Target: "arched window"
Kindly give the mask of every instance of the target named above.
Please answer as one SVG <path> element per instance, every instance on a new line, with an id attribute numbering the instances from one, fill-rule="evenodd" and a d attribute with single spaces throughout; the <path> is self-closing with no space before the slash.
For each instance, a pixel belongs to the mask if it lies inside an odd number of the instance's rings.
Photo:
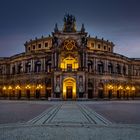
<path id="1" fill-rule="evenodd" d="M 15 66 L 16 65 L 12 66 L 12 74 L 14 75 L 16 71 Z"/>
<path id="2" fill-rule="evenodd" d="M 109 63 L 108 66 L 108 73 L 111 74 L 113 73 L 113 67 L 112 63 Z"/>
<path id="3" fill-rule="evenodd" d="M 38 72 L 36 73 L 41 72 L 41 62 L 40 61 L 36 61 L 35 64 L 35 72 Z"/>
<path id="4" fill-rule="evenodd" d="M 91 72 L 92 70 L 93 65 L 92 61 L 88 61 L 88 72 Z"/>
<path id="5" fill-rule="evenodd" d="M 121 67 L 118 63 L 116 67 L 116 72 L 117 74 L 121 74 Z"/>
<path id="6" fill-rule="evenodd" d="M 18 66 L 18 73 L 19 75 L 22 71 L 22 66 L 21 62 Z"/>
<path id="7" fill-rule="evenodd" d="M 104 67 L 103 62 L 99 61 L 101 62 L 98 62 L 98 70 L 99 74 L 102 74 L 104 71 Z"/>
<path id="8" fill-rule="evenodd" d="M 46 63 L 46 72 L 51 72 L 51 60 L 48 60 Z"/>
<path id="9" fill-rule="evenodd" d="M 88 82 L 88 97 L 89 99 L 93 98 L 93 84 L 90 82 Z"/>
<path id="10" fill-rule="evenodd" d="M 68 56 L 67 57 L 62 59 L 61 62 L 60 67 L 62 70 L 63 71 L 77 71 L 78 67 L 79 68 L 78 60 L 79 59 L 74 57 L 70 55 Z"/>
<path id="11" fill-rule="evenodd" d="M 30 73 L 31 71 L 31 62 L 27 62 L 26 65 L 26 73 Z"/>
<path id="12" fill-rule="evenodd" d="M 0 75 L 3 74 L 3 69 L 4 68 L 0 67 Z"/>
<path id="13" fill-rule="evenodd" d="M 27 98 L 30 99 L 30 89 L 27 89 L 26 92 Z"/>
<path id="14" fill-rule="evenodd" d="M 123 69 L 123 75 L 126 75 L 126 66 L 124 64 Z"/>
<path id="15" fill-rule="evenodd" d="M 99 83 L 98 86 L 98 97 L 100 98 L 104 98 L 104 87 L 103 83 Z"/>

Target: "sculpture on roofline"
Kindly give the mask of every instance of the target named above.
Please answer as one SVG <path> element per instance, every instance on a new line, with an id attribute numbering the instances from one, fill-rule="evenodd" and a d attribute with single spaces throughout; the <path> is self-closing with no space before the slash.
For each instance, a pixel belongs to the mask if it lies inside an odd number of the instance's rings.
<path id="1" fill-rule="evenodd" d="M 57 22 L 55 25 L 54 31 L 55 33 L 59 32 Z"/>
<path id="2" fill-rule="evenodd" d="M 72 15 L 66 14 L 64 17 L 64 26 L 63 31 L 66 32 L 76 32 L 76 25 L 75 24 L 76 20 L 74 16 Z"/>

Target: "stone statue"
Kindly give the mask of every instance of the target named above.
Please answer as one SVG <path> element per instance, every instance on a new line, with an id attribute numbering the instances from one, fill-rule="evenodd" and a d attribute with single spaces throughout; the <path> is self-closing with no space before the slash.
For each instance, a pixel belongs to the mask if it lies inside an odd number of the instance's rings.
<path id="1" fill-rule="evenodd" d="M 87 38 L 86 37 L 82 37 L 81 40 L 81 45 L 84 47 L 88 46 L 87 45 Z"/>
<path id="2" fill-rule="evenodd" d="M 55 25 L 54 31 L 55 33 L 59 32 L 57 22 Z"/>
<path id="3" fill-rule="evenodd" d="M 76 25 L 75 24 L 76 20 L 74 16 L 72 15 L 66 14 L 64 17 L 64 27 L 63 31 L 66 32 L 76 32 Z"/>
<path id="4" fill-rule="evenodd" d="M 83 86 L 83 77 L 81 75 L 79 78 L 79 92 L 83 92 L 84 91 Z"/>
<path id="5" fill-rule="evenodd" d="M 81 31 L 83 34 L 85 31 L 85 29 L 84 24 L 82 24 Z"/>
<path id="6" fill-rule="evenodd" d="M 52 42 L 54 47 L 57 47 L 58 45 L 58 38 L 54 36 Z"/>
<path id="7" fill-rule="evenodd" d="M 59 75 L 56 79 L 56 83 L 55 92 L 60 92 L 60 79 Z"/>

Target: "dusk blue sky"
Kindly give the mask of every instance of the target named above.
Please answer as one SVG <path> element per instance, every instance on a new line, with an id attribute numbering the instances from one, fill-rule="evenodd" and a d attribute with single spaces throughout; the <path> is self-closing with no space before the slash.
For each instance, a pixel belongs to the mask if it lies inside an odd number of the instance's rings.
<path id="1" fill-rule="evenodd" d="M 87 32 L 92 36 L 97 36 L 101 38 L 107 39 L 115 43 L 115 52 L 130 57 L 135 57 L 140 58 L 140 0 L 0 0 L 0 57 L 9 56 L 23 52 L 24 52 L 24 43 L 36 37 L 47 36 L 53 31 L 55 23 L 58 23 L 58 27 L 61 29 L 63 25 L 63 18 L 66 12 L 72 14 L 76 17 L 77 23 L 77 29 L 81 29 L 81 24 L 84 23 Z"/>

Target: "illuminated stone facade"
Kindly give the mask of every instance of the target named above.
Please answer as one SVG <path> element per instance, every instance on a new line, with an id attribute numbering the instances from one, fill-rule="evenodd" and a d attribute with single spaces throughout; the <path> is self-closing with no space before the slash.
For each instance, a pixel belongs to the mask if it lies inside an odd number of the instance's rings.
<path id="1" fill-rule="evenodd" d="M 80 31 L 76 31 L 76 21 L 74 16 L 70 15 L 66 15 L 64 18 L 64 25 L 62 30 L 58 30 L 57 23 L 55 26 L 54 31 L 51 36 L 46 37 L 36 38 L 25 43 L 25 52 L 20 54 L 15 55 L 11 57 L 4 58 L 0 58 L 0 95 L 1 99 L 65 99 L 63 100 L 71 99 L 75 100 L 82 99 L 118 98 L 119 99 L 136 98 L 140 96 L 140 59 L 136 59 L 130 58 L 124 56 L 113 52 L 114 46 L 113 42 L 106 41 L 102 38 L 101 40 L 96 37 L 90 37 L 85 31 L 84 25 L 83 24 Z"/>

